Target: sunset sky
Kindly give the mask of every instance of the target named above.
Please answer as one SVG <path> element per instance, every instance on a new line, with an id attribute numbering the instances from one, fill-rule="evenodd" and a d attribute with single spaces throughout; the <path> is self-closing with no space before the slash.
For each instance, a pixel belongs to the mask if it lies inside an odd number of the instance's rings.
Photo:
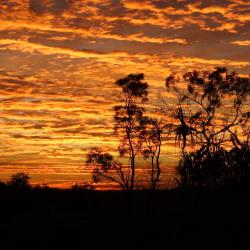
<path id="1" fill-rule="evenodd" d="M 184 72 L 194 69 L 212 69 L 216 66 L 225 66 L 243 75 L 250 74 L 250 0 L 195 1 L 179 0 L 90 0 L 0 0 L 0 140 L 0 180 L 6 180 L 12 174 L 19 171 L 30 173 L 33 183 L 48 183 L 56 186 L 70 185 L 75 182 L 90 181 L 89 169 L 85 167 L 85 153 L 91 147 L 98 146 L 116 154 L 117 140 L 113 135 L 112 107 L 116 102 L 119 91 L 114 84 L 115 80 L 132 73 L 144 73 L 146 80 L 149 84 L 150 98 L 156 107 L 165 90 L 164 83 L 166 76 L 172 72 Z M 171 144 L 166 144 L 164 151 L 165 166 L 174 167 L 178 158 L 178 149 Z"/>

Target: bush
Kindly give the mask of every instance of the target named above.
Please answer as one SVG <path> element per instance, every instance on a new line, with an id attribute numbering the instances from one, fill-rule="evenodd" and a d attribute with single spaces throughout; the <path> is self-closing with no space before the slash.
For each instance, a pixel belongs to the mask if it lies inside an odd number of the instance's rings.
<path id="1" fill-rule="evenodd" d="M 21 172 L 15 174 L 13 174 L 7 184 L 10 186 L 18 188 L 29 188 L 30 186 L 30 181 L 29 183 L 30 178 L 29 174 Z"/>
<path id="2" fill-rule="evenodd" d="M 184 154 L 178 166 L 177 171 L 180 177 L 179 184 L 183 187 L 214 188 L 219 187 L 231 185 L 250 185 L 250 156 L 249 147 L 245 147 L 239 148 L 234 148 L 229 151 L 220 148 L 215 152 L 208 152 L 202 153 L 199 151 L 192 153 Z"/>

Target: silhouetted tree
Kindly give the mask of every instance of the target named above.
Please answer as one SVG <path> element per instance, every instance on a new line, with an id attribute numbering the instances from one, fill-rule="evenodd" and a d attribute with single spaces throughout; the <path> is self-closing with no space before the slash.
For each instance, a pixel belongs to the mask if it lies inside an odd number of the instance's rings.
<path id="1" fill-rule="evenodd" d="M 6 183 L 1 181 L 0 182 L 0 190 L 6 187 Z"/>
<path id="2" fill-rule="evenodd" d="M 219 148 L 215 151 L 207 153 L 201 153 L 199 150 L 195 152 L 189 153 L 184 154 L 177 169 L 180 177 L 179 185 L 186 187 L 197 187 L 199 188 L 204 187 L 209 188 L 234 185 L 246 187 L 246 186 L 250 187 L 250 153 L 249 146 L 246 146 L 240 149 L 238 148 L 234 148 L 228 151 L 222 148 Z"/>
<path id="3" fill-rule="evenodd" d="M 120 144 L 118 148 L 121 156 L 128 156 L 130 160 L 130 171 L 129 175 L 130 181 L 130 190 L 134 190 L 135 178 L 135 161 L 136 157 L 141 151 L 142 144 L 143 142 L 140 135 L 142 127 L 141 122 L 144 112 L 144 104 L 147 100 L 147 94 L 148 84 L 144 80 L 144 74 L 131 74 L 126 77 L 118 80 L 114 83 L 122 89 L 120 97 L 121 104 L 114 107 L 115 113 L 114 117 L 115 121 L 115 131 L 120 138 Z"/>
<path id="4" fill-rule="evenodd" d="M 90 150 L 87 155 L 87 159 L 86 162 L 87 164 L 92 166 L 93 168 L 93 181 L 97 183 L 104 179 L 114 182 L 120 185 L 121 188 L 127 190 L 129 189 L 129 174 L 128 169 L 127 169 L 120 163 L 115 160 L 111 154 L 103 152 L 99 149 L 95 148 Z"/>
<path id="5" fill-rule="evenodd" d="M 171 74 L 166 81 L 167 91 L 174 90 L 178 95 L 178 107 L 175 113 L 175 120 L 179 123 L 175 128 L 176 140 L 181 143 L 182 151 L 184 151 L 188 142 L 200 146 L 200 150 L 204 152 L 214 151 L 219 146 L 228 146 L 232 142 L 231 137 L 238 138 L 239 128 L 245 129 L 248 124 L 250 113 L 245 107 L 245 102 L 250 91 L 250 78 L 241 77 L 235 72 L 229 73 L 226 68 L 218 68 L 212 72 L 204 71 L 199 72 L 197 71 L 189 72 L 180 77 Z"/>
<path id="6" fill-rule="evenodd" d="M 13 174 L 8 182 L 8 186 L 9 185 L 13 187 L 20 188 L 29 188 L 30 186 L 30 181 L 29 183 L 30 178 L 29 174 L 21 172 L 15 174 Z"/>
<path id="7" fill-rule="evenodd" d="M 88 183 L 77 183 L 72 185 L 71 190 L 78 191 L 94 190 L 95 189 L 93 185 L 92 184 L 87 182 Z"/>
<path id="8" fill-rule="evenodd" d="M 166 126 L 163 121 L 163 120 L 155 118 L 145 117 L 143 117 L 141 122 L 143 126 L 143 128 L 141 132 L 141 136 L 143 140 L 144 144 L 143 145 L 142 152 L 145 158 L 149 158 L 151 163 L 150 175 L 151 179 L 151 187 L 154 191 L 155 190 L 159 181 L 160 176 L 161 172 L 160 163 L 160 158 L 162 142 L 163 131 Z"/>
<path id="9" fill-rule="evenodd" d="M 228 164 L 231 171 L 231 175 L 229 180 L 229 183 L 235 184 L 243 186 L 250 186 L 250 146 L 249 144 L 245 144 L 238 148 L 236 147 L 230 150 L 228 154 Z"/>
<path id="10" fill-rule="evenodd" d="M 197 187 L 201 188 L 202 187 L 214 187 L 223 185 L 225 180 L 224 179 L 227 172 L 227 164 L 225 160 L 227 156 L 227 152 L 222 149 L 216 152 L 212 152 L 208 154 L 200 154 L 200 151 L 195 152 L 191 153 L 187 153 L 182 156 L 182 159 L 177 169 L 179 174 L 181 178 L 180 183 L 182 186 Z"/>
<path id="11" fill-rule="evenodd" d="M 174 117 L 176 121 L 175 128 L 176 141 L 180 142 L 182 149 L 182 159 L 178 168 L 182 185 L 205 187 L 223 185 L 230 179 L 241 183 L 242 178 L 235 177 L 237 171 L 242 171 L 241 164 L 246 165 L 246 163 L 233 163 L 233 155 L 240 157 L 241 154 L 245 155 L 249 150 L 249 123 L 250 113 L 246 107 L 246 102 L 250 89 L 250 78 L 241 77 L 235 72 L 229 73 L 226 68 L 218 68 L 212 72 L 204 71 L 200 72 L 196 71 L 186 73 L 181 78 L 175 75 L 171 75 L 167 78 L 166 83 L 168 91 L 174 90 L 178 95 L 178 106 L 176 109 Z M 187 145 L 194 145 L 199 149 L 192 153 L 187 153 L 185 149 Z M 244 169 L 244 176 L 250 170 Z"/>
<path id="12" fill-rule="evenodd" d="M 34 189 L 47 190 L 51 189 L 51 188 L 48 184 L 44 183 L 42 184 L 38 184 L 33 187 Z"/>

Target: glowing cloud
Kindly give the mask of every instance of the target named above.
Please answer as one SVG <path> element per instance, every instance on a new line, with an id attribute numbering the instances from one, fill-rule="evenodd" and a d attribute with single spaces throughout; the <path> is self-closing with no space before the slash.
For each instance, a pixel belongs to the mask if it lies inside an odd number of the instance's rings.
<path id="1" fill-rule="evenodd" d="M 90 170 L 84 165 L 84 157 L 89 147 L 99 146 L 117 156 L 117 139 L 113 134 L 113 107 L 120 93 L 113 83 L 118 79 L 130 73 L 144 73 L 150 87 L 150 100 L 154 108 L 159 106 L 163 97 L 171 103 L 176 96 L 165 93 L 164 83 L 166 76 L 172 72 L 184 72 L 195 69 L 212 69 L 216 66 L 225 66 L 247 76 L 250 71 L 250 39 L 249 35 L 250 15 L 250 4 L 248 0 L 212 1 L 193 1 L 123 0 L 119 1 L 103 0 L 70 1 L 62 0 L 10 0 L 1 2 L 0 11 L 0 135 L 1 140 L 0 179 L 5 179 L 11 174 L 21 170 L 29 172 L 36 183 L 47 182 L 54 185 L 69 184 L 84 180 L 90 180 Z M 166 174 L 174 172 L 174 167 L 178 159 L 179 152 L 171 140 L 163 149 L 163 154 Z"/>

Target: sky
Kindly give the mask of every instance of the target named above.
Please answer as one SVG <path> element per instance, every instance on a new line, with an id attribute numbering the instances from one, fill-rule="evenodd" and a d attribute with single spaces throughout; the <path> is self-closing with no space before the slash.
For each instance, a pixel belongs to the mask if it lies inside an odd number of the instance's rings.
<path id="1" fill-rule="evenodd" d="M 183 73 L 194 69 L 203 70 L 211 70 L 217 66 L 225 66 L 243 75 L 250 74 L 250 0 L 191 1 L 185 0 L 90 0 L 0 0 L 0 158 L 0 180 L 6 180 L 11 174 L 22 171 L 31 174 L 33 183 L 47 183 L 54 186 L 65 186 L 84 181 L 90 181 L 90 168 L 85 165 L 85 155 L 89 148 L 97 146 L 115 154 L 118 142 L 117 138 L 113 136 L 113 108 L 120 93 L 113 82 L 131 73 L 144 73 L 149 86 L 151 105 L 160 105 L 161 98 L 172 99 L 165 95 L 164 79 L 172 72 Z M 166 172 L 172 173 L 178 160 L 179 150 L 171 142 L 164 145 L 164 161 Z"/>

